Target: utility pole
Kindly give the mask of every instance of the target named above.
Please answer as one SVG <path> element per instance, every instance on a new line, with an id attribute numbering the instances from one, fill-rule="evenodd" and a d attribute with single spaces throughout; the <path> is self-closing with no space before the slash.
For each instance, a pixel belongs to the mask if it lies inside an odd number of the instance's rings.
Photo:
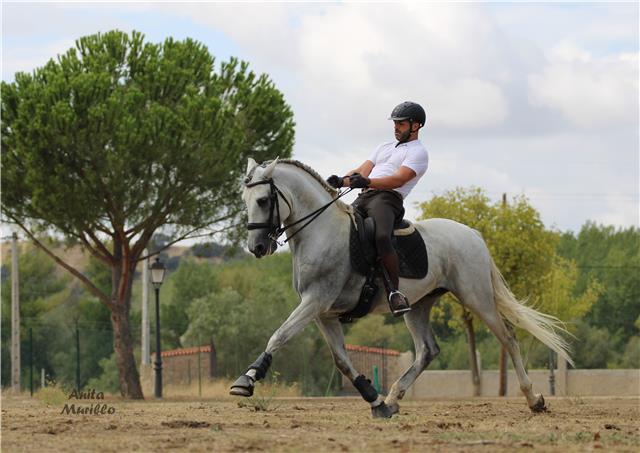
<path id="1" fill-rule="evenodd" d="M 12 306 L 11 313 L 12 319 L 11 342 L 11 362 L 12 364 L 11 373 L 12 391 L 20 393 L 20 372 L 21 368 L 20 357 L 20 322 L 19 299 L 19 281 L 18 258 L 18 252 L 17 235 L 14 231 L 12 235 L 12 267 L 11 271 L 12 285 Z"/>
<path id="2" fill-rule="evenodd" d="M 499 396 L 506 396 L 507 392 L 507 351 L 505 347 L 501 345 L 499 361 Z M 502 205 L 503 209 L 507 209 L 507 194 L 503 192 L 502 199 Z"/>
<path id="3" fill-rule="evenodd" d="M 148 274 L 149 270 L 149 258 L 147 258 L 143 261 L 142 278 L 142 310 L 141 343 L 141 366 L 150 366 L 150 336 L 149 323 L 148 300 L 149 278 Z M 143 256 L 147 256 L 149 251 L 145 249 L 143 252 Z"/>

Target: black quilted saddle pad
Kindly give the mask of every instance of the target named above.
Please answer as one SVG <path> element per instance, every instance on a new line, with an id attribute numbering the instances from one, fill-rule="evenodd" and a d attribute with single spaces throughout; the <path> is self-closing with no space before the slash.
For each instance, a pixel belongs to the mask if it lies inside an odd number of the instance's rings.
<path id="1" fill-rule="evenodd" d="M 399 258 L 399 264 L 400 278 L 419 279 L 426 277 L 428 270 L 428 257 L 425 244 L 422 237 L 418 231 L 414 229 L 414 232 L 405 236 L 394 236 L 392 242 Z M 361 241 L 358 231 L 354 223 L 352 221 L 350 236 L 350 253 L 352 266 L 355 271 L 363 275 L 368 275 L 371 269 L 375 264 L 376 257 L 375 244 Z"/>

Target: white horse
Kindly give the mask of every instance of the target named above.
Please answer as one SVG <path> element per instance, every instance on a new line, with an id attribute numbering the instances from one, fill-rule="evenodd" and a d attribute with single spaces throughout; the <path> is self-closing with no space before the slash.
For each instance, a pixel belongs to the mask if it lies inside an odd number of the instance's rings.
<path id="1" fill-rule="evenodd" d="M 494 263 L 480 234 L 467 226 L 447 219 L 432 219 L 414 223 L 423 238 L 428 252 L 429 267 L 427 276 L 421 280 L 400 279 L 400 289 L 409 299 L 412 310 L 403 316 L 415 344 L 415 361 L 392 386 L 386 398 L 378 394 L 369 381 L 354 368 L 345 349 L 343 332 L 338 317 L 355 307 L 365 278 L 352 270 L 349 256 L 350 206 L 337 200 L 302 230 L 299 223 L 286 232 L 290 240 L 293 263 L 293 284 L 301 299 L 297 307 L 271 337 L 264 352 L 232 386 L 231 395 L 252 396 L 255 382 L 264 377 L 270 365 L 273 353 L 311 322 L 315 321 L 327 342 L 337 368 L 350 379 L 366 401 L 370 403 L 374 417 L 390 417 L 399 410 L 398 401 L 439 352 L 429 319 L 431 309 L 445 289 L 452 292 L 464 307 L 483 320 L 510 354 L 522 391 L 532 412 L 546 411 L 543 395 L 533 393 L 531 382 L 525 371 L 517 342 L 510 324 L 525 329 L 571 363 L 567 342 L 555 331 L 563 329 L 558 319 L 534 310 L 515 299 Z M 282 232 L 281 225 L 292 225 L 333 200 L 338 194 L 314 170 L 295 160 L 276 160 L 260 165 L 249 158 L 243 199 L 247 206 L 249 223 L 248 248 L 258 258 L 273 253 L 277 246 L 273 235 Z M 379 291 L 371 310 L 375 313 L 389 312 L 384 291 Z"/>

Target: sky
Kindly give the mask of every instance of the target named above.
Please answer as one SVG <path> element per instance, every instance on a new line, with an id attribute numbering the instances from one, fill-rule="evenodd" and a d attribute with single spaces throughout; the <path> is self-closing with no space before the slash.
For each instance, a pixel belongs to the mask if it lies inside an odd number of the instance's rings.
<path id="1" fill-rule="evenodd" d="M 618 227 L 639 226 L 639 3 L 489 3 L 347 2 L 297 3 L 52 2 L 38 3 L 2 1 L 2 80 L 11 82 L 18 71 L 29 72 L 73 46 L 78 37 L 114 29 L 141 31 L 150 42 L 191 37 L 205 44 L 220 63 L 234 56 L 249 62 L 252 71 L 268 74 L 294 111 L 297 138 L 292 155 L 324 175 L 343 174 L 361 164 L 380 143 L 393 140 L 393 123 L 387 119 L 395 104 L 408 100 L 419 102 L 427 111 L 427 123 L 419 135 L 431 158 L 428 171 L 405 201 L 406 218 L 413 219 L 420 214 L 416 204 L 459 187 L 481 187 L 492 200 L 524 194 L 539 212 L 546 227 L 577 232 L 587 220 Z"/>

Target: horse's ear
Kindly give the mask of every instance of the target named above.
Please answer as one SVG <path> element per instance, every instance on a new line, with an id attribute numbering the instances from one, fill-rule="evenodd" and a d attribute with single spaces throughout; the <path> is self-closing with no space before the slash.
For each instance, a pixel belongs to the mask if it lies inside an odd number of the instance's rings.
<path id="1" fill-rule="evenodd" d="M 271 177 L 275 167 L 278 162 L 278 158 L 276 158 L 267 166 L 262 174 L 262 178 L 266 179 Z"/>
<path id="2" fill-rule="evenodd" d="M 246 172 L 247 176 L 253 168 L 258 165 L 256 161 L 253 158 L 249 157 L 248 159 Z"/>

